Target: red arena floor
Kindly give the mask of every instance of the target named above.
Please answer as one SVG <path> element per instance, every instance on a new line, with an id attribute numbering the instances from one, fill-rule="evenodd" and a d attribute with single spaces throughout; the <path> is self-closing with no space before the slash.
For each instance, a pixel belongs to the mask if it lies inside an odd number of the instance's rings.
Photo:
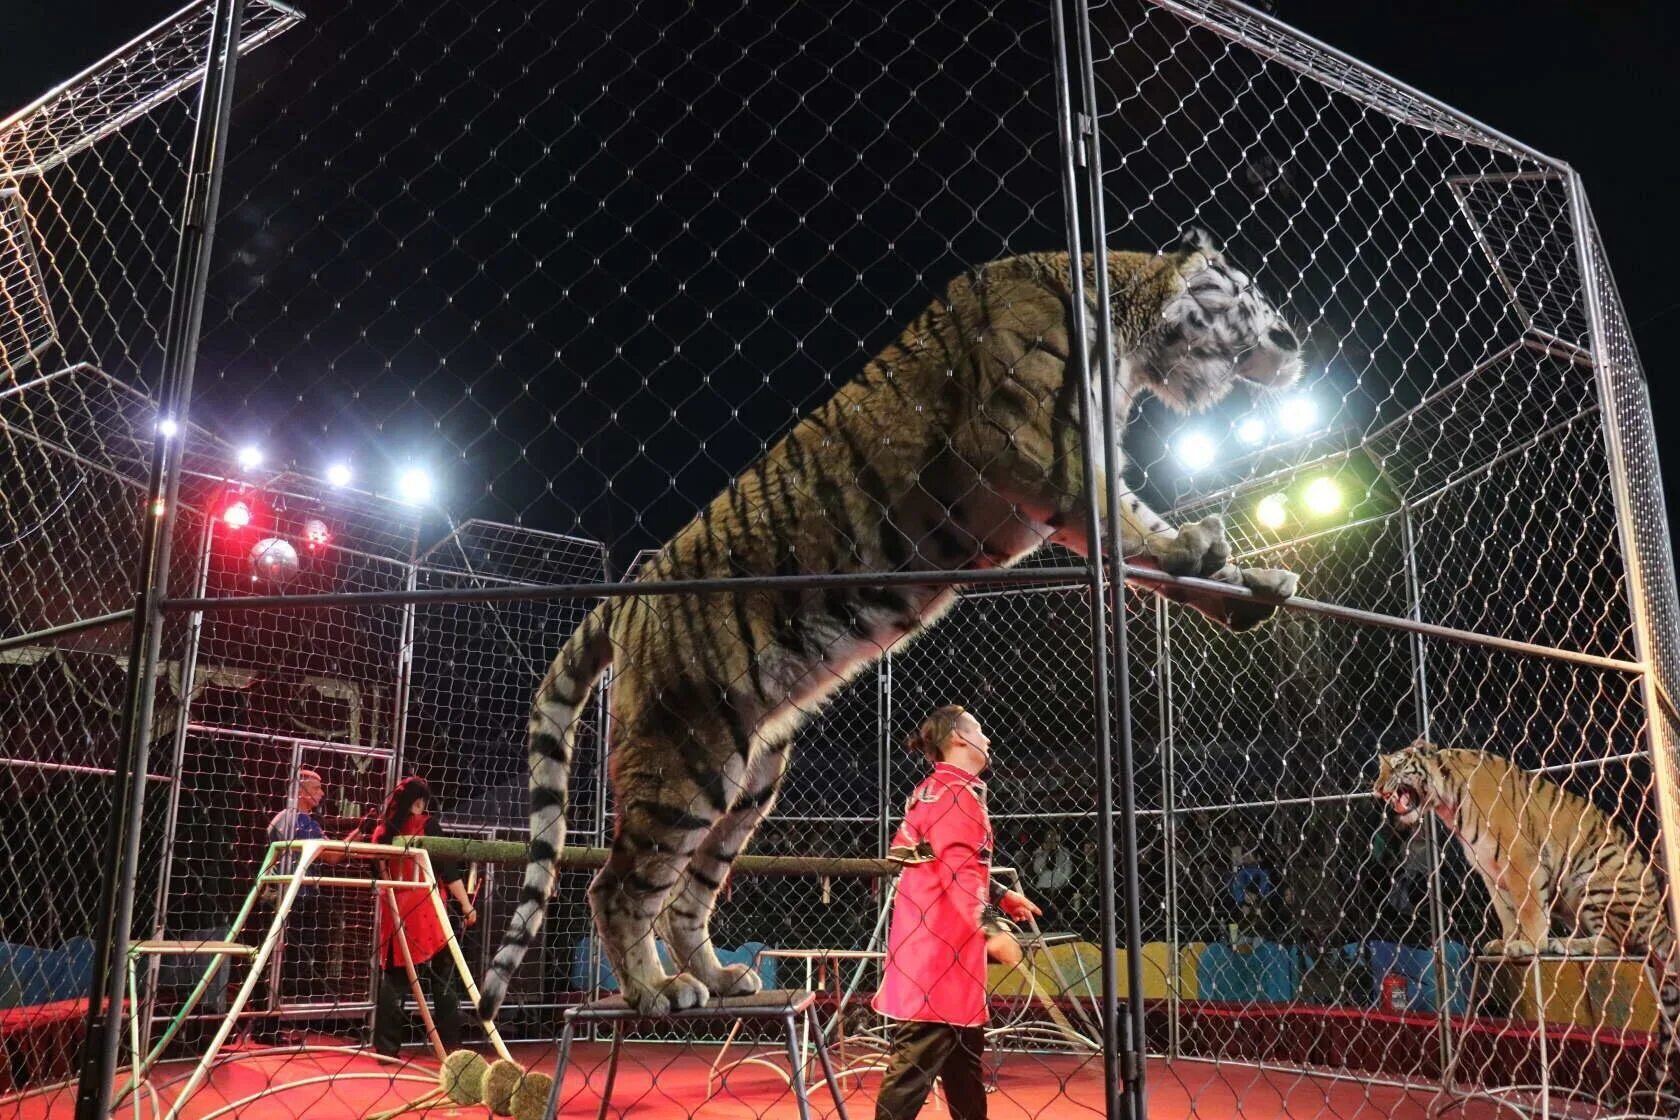
<path id="1" fill-rule="evenodd" d="M 1270 1070 L 1234 1062 L 1153 1061 L 1148 1069 L 1149 1116 L 1158 1120 L 1234 1118 L 1293 1120 L 1426 1120 L 1434 1088 L 1407 1089 L 1305 1072 Z M 423 1084 L 390 1081 L 391 1066 L 351 1051 L 247 1054 L 218 1068 L 182 1112 L 190 1120 L 226 1117 L 350 1120 L 397 1107 L 427 1091 Z M 768 1068 L 748 1064 L 730 1073 L 726 1086 L 707 1099 L 707 1077 L 716 1048 L 631 1043 L 624 1047 L 610 1115 L 660 1120 L 693 1117 L 714 1120 L 792 1120 L 798 1113 L 784 1081 Z M 1102 1073 L 1100 1062 L 1068 1055 L 1003 1054 L 989 1113 L 992 1120 L 1021 1120 L 1102 1115 Z M 595 1117 L 599 1108 L 607 1048 L 603 1042 L 578 1044 L 559 1113 L 562 1117 Z M 72 1116 L 74 1085 L 0 1104 L 0 1111 L 19 1120 Z M 162 1110 L 145 1100 L 140 1114 L 152 1118 L 167 1110 L 191 1066 L 177 1061 L 159 1069 L 156 1078 Z M 845 1080 L 847 1110 L 852 1120 L 870 1120 L 878 1074 Z M 515 1057 L 530 1069 L 551 1070 L 554 1054 L 552 1045 L 514 1046 Z M 1469 1101 L 1448 1116 L 1472 1120 L 1512 1115 L 1487 1101 Z M 820 1079 L 810 1093 L 813 1118 L 837 1114 Z M 426 1117 L 485 1117 L 488 1111 L 482 1105 L 429 1109 Z M 279 1089 L 279 1085 L 349 1074 L 373 1075 Z M 436 1063 L 416 1059 L 405 1072 L 431 1077 Z M 948 1116 L 940 1104 L 930 1101 L 923 1116 Z M 228 1107 L 267 1088 L 277 1090 L 235 1108 Z M 132 1115 L 132 1102 L 125 1102 L 115 1115 Z"/>

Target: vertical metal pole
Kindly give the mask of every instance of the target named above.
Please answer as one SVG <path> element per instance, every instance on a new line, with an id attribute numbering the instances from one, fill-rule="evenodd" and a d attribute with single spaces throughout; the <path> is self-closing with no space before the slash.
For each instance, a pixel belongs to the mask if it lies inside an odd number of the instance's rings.
<path id="1" fill-rule="evenodd" d="M 1446 956 L 1447 934 L 1442 876 L 1443 842 L 1441 820 L 1431 812 L 1424 820 L 1429 863 L 1428 886 L 1434 970 L 1437 984 L 1438 1054 L 1443 1074 L 1452 1068 L 1451 997 L 1449 968 Z M 1416 540 L 1411 505 L 1403 501 L 1400 507 L 1409 618 L 1422 623 L 1421 587 L 1416 559 Z M 1410 636 L 1414 698 L 1417 708 L 1417 726 L 1419 737 L 1431 740 L 1431 705 L 1428 688 L 1426 650 L 1422 635 L 1414 631 Z"/>
<path id="2" fill-rule="evenodd" d="M 1093 347 L 1112 348 L 1108 318 L 1106 266 L 1095 268 L 1097 316 L 1096 340 L 1087 337 L 1086 318 L 1090 304 L 1086 297 L 1080 224 L 1081 207 L 1077 167 L 1094 161 L 1093 122 L 1084 114 L 1074 117 L 1066 17 L 1062 2 L 1052 4 L 1057 106 L 1073 313 L 1069 328 L 1072 358 L 1082 364 L 1079 401 L 1085 453 L 1082 457 L 1082 483 L 1086 497 L 1092 672 L 1097 771 L 1099 894 L 1101 922 L 1102 1023 L 1105 1115 L 1111 1120 L 1141 1120 L 1141 1063 L 1129 1036 L 1123 1053 L 1117 975 L 1112 949 L 1117 943 L 1113 819 L 1113 752 L 1111 735 L 1109 611 L 1112 606 L 1102 561 L 1103 529 L 1096 501 L 1098 490 L 1092 453 L 1113 417 L 1106 414 L 1101 428 L 1088 374 Z M 1122 708 L 1127 700 L 1124 661 L 1117 670 Z M 1112 352 L 1100 356 L 1104 377 L 1112 370 Z M 1132 1006 L 1141 1011 L 1140 986 L 1133 988 Z M 1132 953 L 1129 972 L 1140 965 L 1139 953 Z M 1085 6 L 1075 0 L 1076 15 L 1086 18 Z M 1100 211 L 1092 220 L 1101 241 Z M 1109 404 L 1109 385 L 1103 385 L 1104 401 Z M 1080 27 L 1082 53 L 1085 28 Z"/>
<path id="3" fill-rule="evenodd" d="M 394 788 L 397 777 L 405 767 L 405 753 L 416 627 L 416 603 L 411 601 L 403 603 L 400 626 L 393 725 L 393 763 L 390 774 L 387 797 Z M 411 538 L 411 549 L 404 582 L 404 591 L 411 592 L 417 590 L 418 576 L 420 526 L 417 519 Z"/>
<path id="4" fill-rule="evenodd" d="M 1667 882 L 1670 929 L 1680 929 L 1680 781 L 1674 770 L 1680 756 L 1675 729 L 1664 715 L 1657 675 L 1661 669 L 1653 616 L 1653 597 L 1669 589 L 1648 587 L 1639 551 L 1640 538 L 1634 518 L 1622 424 L 1610 362 L 1604 312 L 1590 247 L 1594 231 L 1580 177 L 1571 170 L 1567 179 L 1576 254 L 1589 319 L 1594 373 L 1604 431 L 1629 603 L 1634 623 L 1635 652 L 1644 666 L 1640 687 L 1646 712 L 1646 731 L 1660 828 L 1659 849 Z M 1640 496 L 1654 505 L 1659 523 L 1666 523 L 1659 477 L 1649 481 L 1655 491 Z M 1669 562 L 1666 533 L 1662 542 L 1651 542 Z M 1671 601 L 1665 605 L 1672 616 L 1676 605 Z M 1649 432 L 1649 405 L 1646 401 L 1646 428 Z"/>
<path id="5" fill-rule="evenodd" d="M 878 778 L 877 801 L 877 858 L 886 858 L 892 835 L 891 776 L 893 754 L 891 745 L 893 669 L 892 655 L 889 651 L 877 662 L 877 768 Z"/>
<path id="6" fill-rule="evenodd" d="M 1096 551 L 1108 565 L 1106 584 L 1109 655 L 1115 682 L 1113 701 L 1119 754 L 1120 893 L 1125 910 L 1129 1026 L 1120 1060 L 1124 1086 L 1120 1115 L 1139 1120 L 1148 1116 L 1145 1092 L 1146 1051 L 1134 755 L 1132 733 L 1123 538 L 1119 513 L 1124 492 L 1119 479 L 1119 453 L 1104 453 L 1106 505 L 1110 512 L 1103 549 Z M 1102 415 L 1101 434 L 1089 423 L 1085 434 L 1088 463 L 1091 448 L 1117 449 L 1121 446 L 1119 375 L 1107 262 L 1106 225 L 1090 14 L 1087 0 L 1076 0 L 1079 78 L 1082 90 L 1088 218 L 1094 263 L 1097 363 Z M 1112 844 L 1114 762 L 1107 737 L 1098 761 L 1106 843 Z"/>
<path id="7" fill-rule="evenodd" d="M 1159 682 L 1159 740 L 1160 746 L 1163 862 L 1166 888 L 1165 908 L 1166 912 L 1168 1036 L 1166 1053 L 1169 1059 L 1179 1058 L 1181 1050 L 1181 984 L 1178 873 L 1176 826 L 1176 755 L 1170 629 L 1172 616 L 1167 600 L 1158 597 L 1156 603 L 1157 629 L 1157 674 Z"/>
<path id="8" fill-rule="evenodd" d="M 154 440 L 136 579 L 134 617 L 120 738 L 112 779 L 112 813 L 103 854 L 108 877 L 101 891 L 93 932 L 95 940 L 76 1111 L 77 1120 L 106 1120 L 122 1034 L 121 1019 L 155 694 L 155 675 L 160 653 L 164 618 L 158 604 L 168 595 L 171 544 L 180 485 L 181 465 L 210 261 L 210 252 L 223 171 L 244 0 L 215 0 L 171 283 L 172 300 L 166 329 L 160 403 L 182 432 L 177 438 Z"/>
<path id="9" fill-rule="evenodd" d="M 609 814 L 610 778 L 608 764 L 611 748 L 611 692 L 613 684 L 613 669 L 609 666 L 598 687 L 596 694 L 600 756 L 596 768 L 596 799 L 593 825 L 596 845 L 605 848 L 609 842 Z M 589 927 L 590 958 L 588 983 L 589 999 L 601 999 L 603 993 L 597 985 L 603 949 L 592 923 Z M 610 552 L 603 547 L 602 573 L 604 582 L 611 582 L 615 579 Z M 600 1025 L 592 1022 L 588 1028 L 592 1039 L 600 1040 Z"/>
<path id="10" fill-rule="evenodd" d="M 270 1012 L 277 1020 L 283 1017 L 284 998 L 281 990 L 282 978 L 287 941 L 282 930 L 267 963 L 266 1011 Z M 291 748 L 285 809 L 297 809 L 301 786 L 302 754 L 302 744 L 300 740 L 290 739 Z M 291 835 L 278 838 L 284 840 L 303 839 L 296 834 L 295 818 Z M 299 857 L 293 854 L 285 858 L 292 860 L 290 866 L 295 867 Z M 276 842 L 276 837 L 270 834 L 266 837 L 270 843 Z"/>
<path id="11" fill-rule="evenodd" d="M 180 666 L 177 722 L 173 732 L 170 769 L 171 781 L 160 858 L 161 869 L 154 907 L 153 937 L 161 940 L 165 935 L 181 792 L 184 757 L 204 616 L 203 610 L 195 610 L 188 615 L 186 640 Z M 151 1021 L 155 1006 L 155 992 L 162 959 L 160 954 L 148 954 L 146 993 L 140 1005 L 131 1007 L 131 1014 L 138 1021 L 141 1052 L 149 1048 Z M 203 598 L 207 591 L 215 517 L 205 510 L 193 593 L 195 598 Z"/>

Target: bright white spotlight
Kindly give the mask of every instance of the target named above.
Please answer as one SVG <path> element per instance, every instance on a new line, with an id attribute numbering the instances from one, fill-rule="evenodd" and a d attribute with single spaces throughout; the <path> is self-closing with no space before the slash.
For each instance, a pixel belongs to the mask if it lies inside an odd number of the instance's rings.
<path id="1" fill-rule="evenodd" d="M 424 468 L 412 467 L 403 471 L 397 481 L 398 496 L 405 502 L 412 504 L 422 504 L 430 500 L 433 493 L 433 481 L 431 475 Z"/>
<path id="2" fill-rule="evenodd" d="M 239 466 L 244 470 L 252 470 L 260 466 L 263 461 L 263 454 L 259 447 L 248 445 L 239 449 L 237 458 Z"/>
<path id="3" fill-rule="evenodd" d="M 334 463 L 328 467 L 326 474 L 328 482 L 335 487 L 343 487 L 349 485 L 352 479 L 352 473 L 350 467 L 343 463 Z"/>
<path id="4" fill-rule="evenodd" d="M 178 434 L 179 425 L 173 418 L 165 417 L 156 422 L 156 431 L 159 436 L 166 440 L 173 438 Z"/>
<path id="5" fill-rule="evenodd" d="M 1341 489 L 1334 479 L 1324 476 L 1312 479 L 1303 492 L 1303 500 L 1309 511 L 1316 515 L 1323 516 L 1334 513 L 1341 508 L 1343 499 Z"/>
<path id="6" fill-rule="evenodd" d="M 1286 430 L 1295 433 L 1305 432 L 1314 426 L 1318 419 L 1318 407 L 1316 401 L 1309 396 L 1302 395 L 1289 398 L 1283 402 L 1278 412 L 1279 421 Z"/>
<path id="7" fill-rule="evenodd" d="M 1235 433 L 1238 440 L 1246 446 L 1257 446 L 1265 439 L 1267 432 L 1265 421 L 1257 415 L 1249 415 L 1242 418 L 1236 426 Z"/>
<path id="8" fill-rule="evenodd" d="M 1264 497 L 1256 505 L 1255 516 L 1260 525 L 1265 528 L 1274 530 L 1282 527 L 1287 519 L 1287 507 L 1284 494 L 1272 494 Z"/>
<path id="9" fill-rule="evenodd" d="M 1198 431 L 1186 434 L 1178 439 L 1175 450 L 1181 464 L 1189 471 L 1198 471 L 1212 464 L 1215 458 L 1217 449 L 1213 441 L 1204 433 Z"/>

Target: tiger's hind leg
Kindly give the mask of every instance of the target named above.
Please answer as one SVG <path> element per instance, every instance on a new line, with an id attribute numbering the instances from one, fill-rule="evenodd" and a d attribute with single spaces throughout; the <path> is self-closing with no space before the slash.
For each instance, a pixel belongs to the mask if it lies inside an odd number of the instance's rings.
<path id="1" fill-rule="evenodd" d="M 688 971 L 667 977 L 658 958 L 654 929 L 657 918 L 702 841 L 728 806 L 723 791 L 739 783 L 743 768 L 732 746 L 725 743 L 722 750 L 729 760 L 713 762 L 717 754 L 700 721 L 683 728 L 676 742 L 668 735 L 637 734 L 635 741 L 615 745 L 613 788 L 618 801 L 615 834 L 609 858 L 588 891 L 595 920 L 625 999 L 645 1015 L 660 1016 L 675 1010 L 704 1006 L 710 996 L 706 984 Z"/>
<path id="2" fill-rule="evenodd" d="M 724 965 L 718 960 L 708 927 L 718 894 L 733 862 L 773 808 L 789 759 L 789 742 L 785 740 L 756 750 L 746 769 L 745 778 L 729 809 L 704 837 L 656 924 L 682 969 L 699 979 L 714 996 L 753 994 L 762 987 L 758 973 L 746 964 Z"/>

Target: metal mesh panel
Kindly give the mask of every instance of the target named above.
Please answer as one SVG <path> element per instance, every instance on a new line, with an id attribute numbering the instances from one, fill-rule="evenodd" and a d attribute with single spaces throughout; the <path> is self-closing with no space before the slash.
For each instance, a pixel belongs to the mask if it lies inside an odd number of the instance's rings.
<path id="1" fill-rule="evenodd" d="M 1486 1092 L 1528 1110 L 1583 1094 L 1636 1111 L 1653 1105 L 1652 994 L 1637 959 L 1526 965 L 1479 959 L 1485 943 L 1511 935 L 1457 835 L 1432 821 L 1407 834 L 1369 794 L 1377 757 L 1418 737 L 1501 756 L 1585 799 L 1635 839 L 1614 846 L 1649 855 L 1655 820 L 1635 638 L 1588 334 L 1591 311 L 1581 277 L 1567 178 L 1533 155 L 1438 108 L 1256 15 L 1224 5 L 1167 5 L 1143 12 L 1107 6 L 1093 20 L 1109 220 L 1117 231 L 1196 219 L 1235 228 L 1231 244 L 1252 242 L 1257 282 L 1281 290 L 1312 332 L 1306 384 L 1318 416 L 1289 430 L 1294 399 L 1224 408 L 1194 423 L 1145 409 L 1152 445 L 1133 438 L 1146 492 L 1171 497 L 1183 517 L 1224 514 L 1246 555 L 1299 571 L 1311 597 L 1379 615 L 1532 644 L 1529 653 L 1379 631 L 1333 616 L 1294 614 L 1274 621 L 1255 648 L 1175 616 L 1154 670 L 1170 676 L 1172 787 L 1165 852 L 1169 955 L 1182 959 L 1180 988 L 1154 1016 L 1153 1048 L 1177 1056 L 1323 1069 L 1402 1086 L 1448 1081 L 1473 1110 Z M 1509 778 L 1500 815 L 1538 814 L 1553 794 Z M 1214 465 L 1188 462 L 1182 450 L 1192 432 L 1221 450 Z M 1553 809 L 1538 828 L 1564 844 L 1574 811 Z M 1219 1079 L 1238 1096 L 1277 1079 L 1226 1072 Z M 1168 1076 L 1194 1100 L 1203 1080 L 1174 1066 Z M 1661 893 L 1633 887 L 1639 906 L 1662 911 Z M 1579 653 L 1613 660 L 1611 668 L 1572 660 Z M 1336 1110 L 1330 1094 L 1300 1114 Z"/>
<path id="2" fill-rule="evenodd" d="M 59 1081 L 73 1071 L 90 976 L 95 909 L 111 874 L 103 859 L 126 674 L 129 627 L 120 613 L 130 607 L 146 509 L 145 474 L 162 419 L 148 389 L 161 355 L 162 320 L 172 294 L 168 268 L 175 251 L 175 217 L 185 192 L 184 162 L 210 9 L 197 6 L 176 15 L 0 124 L 0 493 L 0 552 L 7 575 L 0 587 L 0 702 L 8 729 L 0 785 L 6 840 L 0 850 L 14 884 L 0 908 L 7 1092 Z M 183 718 L 185 623 L 177 620 L 165 629 L 150 750 L 134 920 L 140 931 L 153 928 L 168 850 L 168 825 L 179 775 L 171 745 Z M 186 485 L 176 525 L 183 560 L 169 585 L 175 595 L 194 591 L 204 515 L 195 487 Z M 225 458 L 226 446 L 201 427 L 182 423 L 163 430 L 183 442 L 189 470 Z M 277 7 L 256 5 L 249 48 L 290 22 Z"/>
<path id="3" fill-rule="evenodd" d="M 1004 470 L 941 491 L 957 437 L 919 424 L 961 395 L 964 364 L 998 360 L 922 313 L 965 268 L 1063 244 L 1098 201 L 1074 189 L 1095 158 L 1107 249 L 1158 253 L 1202 227 L 1306 341 L 1299 385 L 1231 394 L 1197 416 L 1127 400 L 1124 479 L 1176 525 L 1218 514 L 1240 563 L 1299 572 L 1304 600 L 1240 636 L 1138 585 L 1125 594 L 1127 733 L 1139 847 L 1140 960 L 1116 967 L 1123 1009 L 1143 1008 L 1151 1100 L 1188 1116 L 1422 1114 L 1432 1097 L 1469 1115 L 1558 1112 L 1564 1096 L 1622 1113 L 1657 1106 L 1654 1003 L 1632 940 L 1535 964 L 1486 952 L 1508 929 L 1460 813 L 1396 824 L 1410 787 L 1371 797 L 1378 759 L 1417 738 L 1488 752 L 1497 813 L 1563 842 L 1577 814 L 1602 814 L 1613 852 L 1664 860 L 1680 778 L 1662 708 L 1680 680 L 1680 624 L 1643 379 L 1602 248 L 1568 169 L 1270 18 L 1221 0 L 1098 3 L 1066 59 L 1041 5 L 732 5 L 716 9 L 377 4 L 249 5 L 238 88 L 189 426 L 154 405 L 193 114 L 213 9 L 191 6 L 0 125 L 0 559 L 0 677 L 9 724 L 2 837 L 26 906 L 3 906 L 7 999 L 26 1008 L 21 1089 L 64 1075 L 50 1004 L 82 994 L 99 847 L 117 734 L 145 475 L 158 437 L 185 441 L 134 935 L 216 941 L 248 900 L 267 844 L 302 827 L 366 838 L 399 780 L 422 773 L 444 834 L 524 840 L 531 701 L 556 652 L 603 601 L 639 616 L 612 633 L 617 661 L 579 708 L 571 753 L 568 844 L 665 851 L 634 819 L 678 831 L 767 795 L 754 776 L 777 744 L 726 726 L 825 619 L 861 632 L 867 620 L 840 586 L 627 597 L 605 582 L 998 566 L 950 539 L 959 507 L 1031 513 Z M 1047 547 L 1012 573 L 978 572 L 935 631 L 858 666 L 819 664 L 848 681 L 823 703 L 802 696 L 791 765 L 749 856 L 883 857 L 899 821 L 942 796 L 906 740 L 938 704 L 963 703 L 992 736 L 989 859 L 1043 909 L 1020 966 L 993 965 L 982 997 L 994 1115 L 1103 1112 L 1102 975 L 1101 799 L 1092 595 L 1071 552 Z M 381 971 L 407 1017 L 420 1010 L 379 952 L 372 864 L 352 859 L 305 892 L 237 1030 L 303 1029 L 331 1058 L 290 1050 L 241 1060 L 245 1081 L 213 1077 L 191 1106 L 368 1117 L 419 1092 L 374 1055 Z M 877 1094 L 890 1025 L 868 1007 L 915 872 L 763 873 L 728 856 L 712 944 L 779 987 L 813 986 L 847 1084 Z M 617 1107 L 791 1115 L 780 1038 L 721 1019 L 634 1025 Z M 567 867 L 499 1021 L 519 1065 L 550 1069 L 562 1011 L 618 989 L 586 902 L 593 869 Z M 525 891 L 518 865 L 475 867 L 443 899 L 471 972 L 482 978 Z M 852 397 L 773 448 L 869 363 L 883 386 L 931 362 L 930 341 L 953 346 L 944 387 L 853 422 Z M 167 1096 L 205 1053 L 248 966 L 235 957 L 150 1076 Z M 141 1035 L 156 1038 L 203 973 L 203 957 L 165 955 L 142 970 Z M 602 1038 L 573 1050 L 561 1107 L 593 1109 L 604 1087 Z M 984 401 L 992 469 L 1036 435 L 1002 395 Z M 705 735 L 737 735 L 741 772 L 714 794 L 690 752 Z M 1146 287 L 1118 284 L 1117 333 L 1135 352 L 1157 316 Z M 917 510 L 866 560 L 886 491 L 908 476 Z M 1058 62 L 1095 86 L 1058 146 Z M 735 671 L 727 634 L 775 628 L 768 654 Z M 558 673 L 541 718 L 588 684 Z M 636 747 L 659 736 L 682 746 L 649 769 Z M 258 891 L 247 939 L 258 942 L 276 891 Z M 1643 878 L 1634 908 L 1666 908 L 1659 879 Z M 433 1011 L 465 1003 L 446 983 L 423 994 Z M 784 476 L 752 465 L 764 456 L 806 457 Z M 393 1036 L 430 1058 L 413 1017 Z M 705 507 L 689 544 L 656 551 Z M 656 894 L 617 867 L 600 882 Z M 1048 410 L 1071 426 L 1074 391 Z"/>

